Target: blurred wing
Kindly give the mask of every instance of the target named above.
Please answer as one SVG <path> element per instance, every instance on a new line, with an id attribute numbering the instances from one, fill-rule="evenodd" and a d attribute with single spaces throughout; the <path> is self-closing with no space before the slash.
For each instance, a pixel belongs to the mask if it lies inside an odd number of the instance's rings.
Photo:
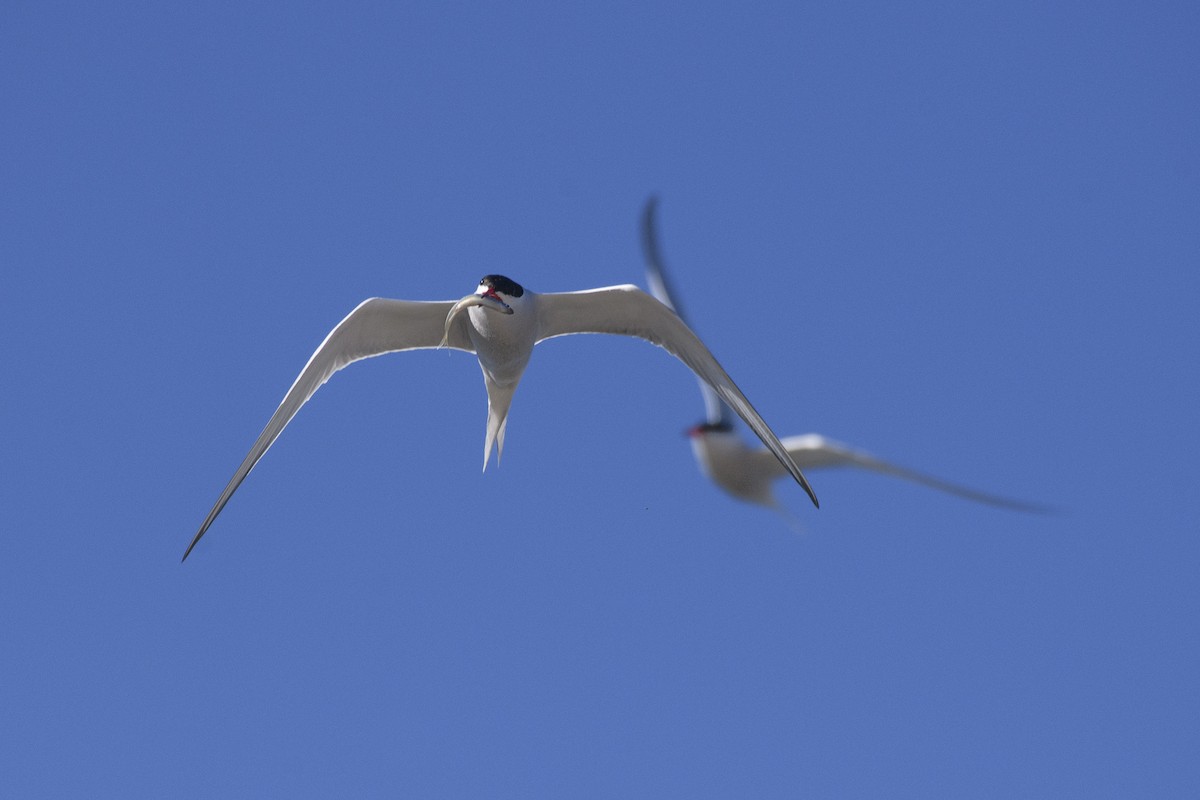
<path id="1" fill-rule="evenodd" d="M 578 292 L 537 295 L 538 341 L 569 334 L 601 333 L 631 336 L 644 339 L 663 348 L 683 362 L 710 385 L 720 398 L 739 414 L 817 505 L 815 493 L 782 444 L 706 347 L 677 315 L 664 305 L 632 284 Z"/>
<path id="2" fill-rule="evenodd" d="M 184 554 L 185 560 L 242 482 L 306 401 L 336 372 L 354 361 L 397 351 L 437 347 L 442 340 L 445 320 L 454 302 L 420 302 L 374 298 L 364 301 L 332 330 L 310 358 L 225 488 Z M 459 319 L 449 332 L 446 347 L 473 352 L 463 319 Z"/>
<path id="3" fill-rule="evenodd" d="M 1033 513 L 1050 513 L 1052 509 L 1041 505 L 1029 503 L 982 492 L 891 463 L 878 458 L 871 454 L 828 439 L 817 433 L 783 438 L 782 443 L 797 464 L 806 469 L 816 469 L 832 467 L 855 467 L 907 480 L 969 500 L 1002 508 Z M 772 470 L 776 477 L 782 477 L 785 473 L 766 450 L 756 453 L 761 467 Z"/>
<path id="4" fill-rule="evenodd" d="M 690 323 L 675 295 L 665 272 L 664 264 L 658 244 L 656 219 L 657 197 L 652 196 L 647 202 L 643 214 L 641 227 L 643 250 L 646 263 L 647 283 L 652 295 L 675 312 L 686 324 Z M 707 422 L 725 427 L 733 427 L 733 415 L 729 407 L 724 404 L 705 380 L 697 378 L 705 405 Z"/>

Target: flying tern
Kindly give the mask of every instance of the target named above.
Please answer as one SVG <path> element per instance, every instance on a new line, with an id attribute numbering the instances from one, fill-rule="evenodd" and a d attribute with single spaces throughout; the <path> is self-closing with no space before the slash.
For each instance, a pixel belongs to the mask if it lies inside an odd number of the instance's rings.
<path id="1" fill-rule="evenodd" d="M 185 552 L 185 560 L 247 476 L 307 400 L 337 371 L 356 361 L 392 352 L 444 347 L 476 354 L 489 400 L 483 464 L 485 471 L 494 446 L 499 461 L 503 448 L 507 418 L 513 395 L 530 359 L 534 345 L 548 339 L 571 334 L 600 333 L 634 336 L 658 345 L 687 365 L 711 392 L 736 411 L 780 463 L 780 474 L 791 474 L 817 506 L 816 496 L 787 450 L 698 337 L 673 311 L 634 285 L 621 285 L 575 292 L 536 294 L 501 274 L 482 277 L 475 291 L 458 301 L 412 301 L 378 298 L 365 300 L 332 329 L 308 361 L 217 500 Z"/>
<path id="2" fill-rule="evenodd" d="M 775 480 L 785 474 L 769 451 L 747 445 L 735 430 L 735 420 L 729 408 L 718 394 L 701 380 L 700 387 L 706 411 L 706 420 L 688 430 L 694 454 L 702 472 L 726 492 L 741 500 L 766 506 L 789 516 L 774 496 L 772 485 Z M 1010 509 L 1045 513 L 1045 507 L 984 493 L 885 461 L 869 453 L 813 433 L 784 438 L 781 442 L 795 463 L 803 469 L 817 469 L 829 467 L 855 467 L 905 479 L 973 501 Z M 687 319 L 668 281 L 658 244 L 656 220 L 657 197 L 651 197 L 644 208 L 641 229 L 648 284 L 652 295 L 676 312 L 686 323 Z"/>

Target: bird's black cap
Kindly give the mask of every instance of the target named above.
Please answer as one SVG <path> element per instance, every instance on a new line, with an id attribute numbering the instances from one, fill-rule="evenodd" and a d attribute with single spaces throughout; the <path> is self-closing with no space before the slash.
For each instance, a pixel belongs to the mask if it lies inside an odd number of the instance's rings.
<path id="1" fill-rule="evenodd" d="M 524 292 L 524 288 L 514 281 L 502 275 L 493 274 L 484 276 L 480 281 L 480 284 L 488 286 L 500 293 L 513 297 L 521 297 Z"/>

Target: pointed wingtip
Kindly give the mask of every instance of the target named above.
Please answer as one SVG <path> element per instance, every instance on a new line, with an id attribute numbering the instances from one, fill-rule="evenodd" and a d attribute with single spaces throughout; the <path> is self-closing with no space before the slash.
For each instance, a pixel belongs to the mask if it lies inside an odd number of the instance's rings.
<path id="1" fill-rule="evenodd" d="M 191 544 L 188 546 L 183 555 L 180 562 L 181 564 L 185 562 L 195 546 L 198 541 L 198 538 L 193 540 Z"/>
<path id="2" fill-rule="evenodd" d="M 813 504 L 818 510 L 820 507 L 818 499 L 813 489 L 801 471 L 796 467 L 793 475 L 812 501 Z M 791 466 L 796 466 L 793 461 Z M 789 454 L 789 461 L 791 459 Z"/>
<path id="3" fill-rule="evenodd" d="M 815 508 L 820 509 L 819 501 L 813 489 L 807 480 L 797 467 L 794 471 L 789 468 L 789 471 L 794 479 L 807 494 Z M 785 467 L 789 466 L 785 463 Z"/>
<path id="4" fill-rule="evenodd" d="M 183 555 L 180 563 L 185 562 L 190 554 L 207 531 L 210 520 L 198 531 L 188 546 Z"/>
<path id="5" fill-rule="evenodd" d="M 661 271 L 661 259 L 657 239 L 656 211 L 658 200 L 657 195 L 653 194 L 647 199 L 641 218 L 641 235 L 644 253 L 650 268 L 657 271 Z"/>
<path id="6" fill-rule="evenodd" d="M 648 197 L 643 208 L 643 221 L 648 223 L 653 221 L 655 210 L 658 203 L 658 197 L 656 193 L 651 193 Z"/>

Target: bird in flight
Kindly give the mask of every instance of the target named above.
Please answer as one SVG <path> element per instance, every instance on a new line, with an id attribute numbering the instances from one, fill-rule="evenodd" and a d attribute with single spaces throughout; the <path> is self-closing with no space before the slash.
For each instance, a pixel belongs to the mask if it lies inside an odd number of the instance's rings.
<path id="1" fill-rule="evenodd" d="M 772 483 L 785 474 L 769 451 L 747 445 L 735 430 L 735 419 L 722 397 L 701 380 L 700 387 L 706 411 L 705 421 L 687 430 L 694 454 L 702 472 L 721 488 L 736 498 L 768 507 L 790 518 L 774 496 Z M 1015 510 L 1042 513 L 1049 511 L 1045 507 L 978 491 L 885 461 L 869 453 L 814 433 L 784 438 L 781 443 L 797 466 L 805 470 L 832 467 L 855 467 L 908 480 L 973 501 Z M 657 198 L 652 196 L 646 203 L 641 220 L 642 243 L 650 291 L 653 296 L 672 309 L 686 322 L 686 317 L 669 283 L 658 243 L 656 218 Z"/>
<path id="2" fill-rule="evenodd" d="M 512 398 L 537 343 L 568 334 L 597 333 L 624 335 L 643 339 L 662 347 L 689 367 L 710 391 L 746 421 L 780 465 L 780 474 L 791 474 L 817 506 L 816 496 L 787 450 L 698 337 L 674 312 L 634 285 L 621 285 L 575 292 L 536 294 L 501 274 L 482 277 L 475 291 L 458 301 L 414 301 L 374 298 L 362 302 L 328 334 L 309 360 L 216 501 L 185 552 L 184 561 L 253 468 L 308 399 L 337 371 L 356 361 L 392 352 L 444 347 L 476 354 L 489 400 L 483 465 L 485 470 L 494 446 L 498 460 L 503 448 L 507 417 Z"/>

